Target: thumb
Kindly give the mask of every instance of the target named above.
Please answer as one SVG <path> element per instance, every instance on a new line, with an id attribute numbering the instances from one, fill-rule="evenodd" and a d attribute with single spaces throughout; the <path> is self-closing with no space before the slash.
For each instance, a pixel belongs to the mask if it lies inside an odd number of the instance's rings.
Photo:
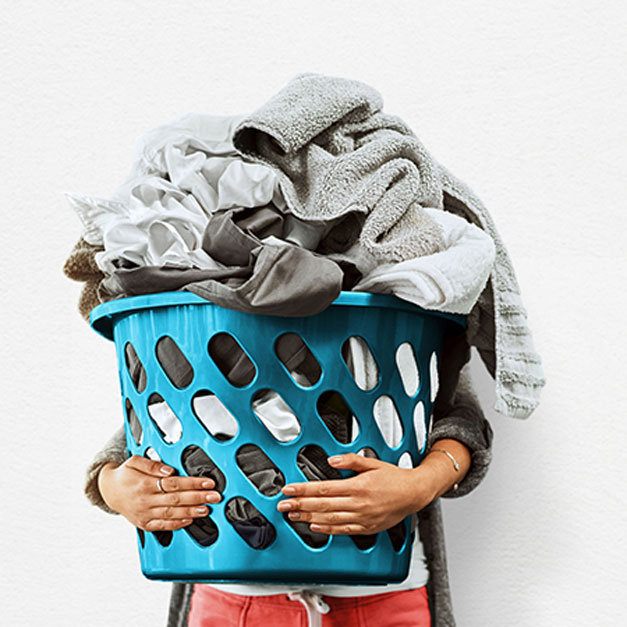
<path id="1" fill-rule="evenodd" d="M 353 453 L 348 453 L 338 456 L 329 457 L 327 461 L 332 467 L 336 468 L 351 469 L 359 472 L 373 469 L 379 467 L 385 463 L 378 459 L 367 457 Z"/>
<path id="2" fill-rule="evenodd" d="M 129 467 L 149 475 L 163 477 L 172 475 L 175 469 L 158 461 L 148 459 L 138 455 L 134 455 L 127 460 L 125 464 Z"/>

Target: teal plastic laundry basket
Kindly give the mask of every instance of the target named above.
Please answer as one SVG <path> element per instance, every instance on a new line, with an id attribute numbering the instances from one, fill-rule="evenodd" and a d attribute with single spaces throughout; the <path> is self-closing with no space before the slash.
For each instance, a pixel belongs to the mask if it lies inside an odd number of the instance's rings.
<path id="1" fill-rule="evenodd" d="M 343 292 L 325 311 L 308 317 L 287 317 L 251 314 L 223 308 L 187 292 L 168 292 L 111 301 L 94 308 L 90 319 L 93 328 L 116 345 L 129 456 L 140 455 L 162 460 L 183 475 L 190 474 L 187 462 L 195 454 L 221 490 L 222 499 L 194 529 L 156 532 L 137 531 L 142 571 L 147 578 L 171 581 L 370 585 L 398 582 L 407 577 L 414 533 L 409 516 L 393 529 L 370 536 L 307 534 L 308 523 L 294 523 L 276 509 L 281 485 L 313 479 L 304 469 L 305 453 L 328 455 L 356 452 L 406 467 L 416 466 L 424 455 L 433 402 L 437 388 L 437 365 L 444 337 L 462 331 L 465 317 L 424 310 L 389 295 Z M 267 398 L 290 410 L 296 435 L 282 440 L 260 417 L 258 399 Z M 215 430 L 198 412 L 199 402 L 219 403 L 234 429 Z M 313 374 L 305 381 L 287 361 L 281 343 L 288 340 L 300 347 Z M 340 438 L 327 419 L 330 415 L 344 417 L 351 423 L 350 437 Z M 377 406 L 396 422 L 393 436 L 379 427 Z M 251 472 L 242 461 L 247 453 L 262 461 L 263 470 Z M 358 376 L 355 350 L 368 364 L 368 376 Z M 244 376 L 236 379 L 230 375 L 244 364 Z M 222 357 L 213 351 L 218 337 L 222 343 Z M 273 486 L 264 486 L 260 476 L 272 477 Z M 224 367 L 224 359 L 238 365 L 230 371 Z M 354 472 L 342 470 L 337 478 L 352 476 Z M 251 537 L 264 539 L 261 545 L 251 543 Z M 172 363 L 164 363 L 164 353 L 172 357 Z M 157 406 L 163 416 L 155 418 Z"/>

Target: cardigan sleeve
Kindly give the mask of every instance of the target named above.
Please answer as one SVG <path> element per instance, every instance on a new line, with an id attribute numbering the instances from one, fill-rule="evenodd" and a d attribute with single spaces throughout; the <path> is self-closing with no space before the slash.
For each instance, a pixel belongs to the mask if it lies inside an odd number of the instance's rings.
<path id="1" fill-rule="evenodd" d="M 118 514 L 108 506 L 103 499 L 98 486 L 98 475 L 103 466 L 109 462 L 123 463 L 127 458 L 126 441 L 123 425 L 113 435 L 107 442 L 103 448 L 97 453 L 87 468 L 86 473 L 84 491 L 89 501 L 100 508 L 104 511 L 111 514 Z"/>
<path id="2" fill-rule="evenodd" d="M 473 389 L 469 371 L 470 349 L 465 331 L 444 341 L 439 372 L 440 385 L 433 409 L 433 422 L 427 441 L 427 451 L 431 448 L 435 441 L 445 438 L 455 439 L 467 446 L 471 454 L 470 468 L 456 490 L 451 488 L 441 496 L 446 497 L 457 497 L 465 495 L 477 487 L 486 475 L 491 459 L 491 449 L 494 432 L 485 417 Z"/>

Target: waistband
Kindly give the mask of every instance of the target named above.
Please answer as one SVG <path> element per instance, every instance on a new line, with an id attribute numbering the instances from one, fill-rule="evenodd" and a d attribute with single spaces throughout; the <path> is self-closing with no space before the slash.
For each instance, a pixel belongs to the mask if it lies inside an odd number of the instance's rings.
<path id="1" fill-rule="evenodd" d="M 286 594 L 258 595 L 253 596 L 236 594 L 216 589 L 209 585 L 197 584 L 194 587 L 194 593 L 201 596 L 220 597 L 235 605 L 245 606 L 251 602 L 277 609 L 291 607 L 293 602 L 300 602 L 306 610 L 309 627 L 322 627 L 322 615 L 335 610 L 363 607 L 392 596 L 405 594 L 416 590 L 400 590 L 383 593 L 350 597 L 335 597 L 323 595 L 306 589 L 290 592 Z"/>

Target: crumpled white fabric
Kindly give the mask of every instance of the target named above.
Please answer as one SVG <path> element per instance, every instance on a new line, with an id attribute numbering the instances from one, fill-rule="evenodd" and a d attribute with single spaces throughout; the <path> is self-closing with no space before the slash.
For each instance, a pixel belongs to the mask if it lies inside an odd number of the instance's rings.
<path id="1" fill-rule="evenodd" d="M 480 228 L 453 214 L 438 209 L 426 208 L 426 212 L 441 226 L 446 248 L 439 252 L 393 264 L 382 264 L 371 269 L 354 287 L 354 291 L 388 293 L 427 309 L 452 313 L 469 314 L 488 281 L 495 259 L 495 247 L 492 238 Z"/>
<path id="2" fill-rule="evenodd" d="M 153 129 L 138 139 L 131 171 L 126 180 L 108 199 L 66 193 L 69 202 L 84 224 L 84 239 L 90 244 L 104 246 L 105 250 L 96 255 L 96 263 L 106 275 L 123 265 L 150 266 L 167 265 L 188 268 L 211 269 L 223 267 L 200 248 L 208 216 L 218 210 L 242 207 L 259 207 L 272 202 L 279 208 L 285 207 L 275 173 L 265 165 L 250 163 L 237 154 L 231 142 L 232 130 L 242 116 L 216 116 L 201 114 L 187 114 L 170 123 Z"/>

